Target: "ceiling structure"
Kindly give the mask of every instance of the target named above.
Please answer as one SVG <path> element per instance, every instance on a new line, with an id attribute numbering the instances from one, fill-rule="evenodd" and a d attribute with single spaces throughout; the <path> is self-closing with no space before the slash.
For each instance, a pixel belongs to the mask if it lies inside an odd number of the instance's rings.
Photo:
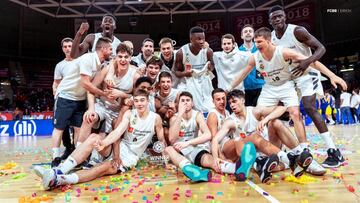
<path id="1" fill-rule="evenodd" d="M 307 0 L 7 0 L 55 18 L 72 18 L 95 17 L 101 17 L 106 13 L 110 13 L 116 16 L 134 16 L 157 15 L 195 14 L 200 13 L 214 13 L 235 12 L 258 11 L 268 10 L 272 6 L 278 4 L 288 8 L 302 3 Z"/>

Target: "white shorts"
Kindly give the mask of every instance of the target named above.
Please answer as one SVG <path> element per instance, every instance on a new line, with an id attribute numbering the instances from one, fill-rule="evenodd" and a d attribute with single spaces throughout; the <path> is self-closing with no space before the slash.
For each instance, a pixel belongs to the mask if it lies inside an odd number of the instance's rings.
<path id="1" fill-rule="evenodd" d="M 302 97 L 306 96 L 310 96 L 314 94 L 317 94 L 317 96 L 322 97 L 324 96 L 323 87 L 322 88 L 321 78 L 321 74 L 317 71 L 316 70 L 314 71 L 310 70 L 308 73 L 302 76 L 295 79 L 294 80 L 295 83 L 297 88 L 300 90 L 301 94 Z"/>
<path id="2" fill-rule="evenodd" d="M 263 87 L 259 97 L 257 105 L 260 106 L 277 106 L 279 102 L 279 101 L 283 102 L 285 107 L 299 106 L 299 99 L 296 92 L 295 87 L 294 81 L 288 81 L 280 86 L 276 86 L 265 84 Z"/>
<path id="3" fill-rule="evenodd" d="M 119 113 L 119 111 L 114 111 L 106 107 L 103 102 L 96 102 L 95 105 L 95 111 L 99 117 L 99 121 L 94 125 L 94 128 L 97 129 L 100 127 L 100 122 L 104 120 L 105 120 L 105 127 L 104 131 L 105 133 L 109 133 L 113 130 L 112 127 L 112 121 L 118 117 Z"/>
<path id="4" fill-rule="evenodd" d="M 124 172 L 135 166 L 136 166 L 137 162 L 138 162 L 139 158 L 130 151 L 129 150 L 127 146 L 122 142 L 120 142 L 120 152 L 119 156 L 122 163 L 119 167 L 118 170 Z M 112 148 L 111 153 L 109 156 L 105 157 L 102 156 L 99 152 L 94 149 L 92 152 L 90 159 L 91 162 L 99 163 L 107 161 L 111 161 L 113 158 L 113 150 Z"/>
<path id="5" fill-rule="evenodd" d="M 205 151 L 209 152 L 206 148 L 206 147 L 202 145 L 198 146 L 200 145 L 194 147 L 194 146 L 191 145 L 186 148 L 181 150 L 181 152 L 185 158 L 186 158 L 193 164 L 195 164 L 195 159 L 196 157 L 200 152 L 205 150 Z"/>

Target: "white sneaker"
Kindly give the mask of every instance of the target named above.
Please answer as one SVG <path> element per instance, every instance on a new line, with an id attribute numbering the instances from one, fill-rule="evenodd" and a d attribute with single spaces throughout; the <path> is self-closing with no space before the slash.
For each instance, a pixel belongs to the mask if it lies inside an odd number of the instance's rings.
<path id="1" fill-rule="evenodd" d="M 313 160 L 309 166 L 306 171 L 307 172 L 313 175 L 320 176 L 324 175 L 326 173 L 326 169 L 320 165 L 317 161 Z"/>
<path id="2" fill-rule="evenodd" d="M 335 121 L 334 120 L 330 120 L 329 125 L 334 125 L 335 123 Z"/>
<path id="3" fill-rule="evenodd" d="M 33 168 L 35 173 L 38 177 L 43 178 L 43 176 L 45 172 L 46 169 L 40 166 L 34 166 L 34 168 Z"/>
<path id="4" fill-rule="evenodd" d="M 42 185 L 44 189 L 44 190 L 48 190 L 55 186 L 56 186 L 56 175 L 54 170 L 52 169 L 45 169 L 43 174 L 42 181 Z"/>

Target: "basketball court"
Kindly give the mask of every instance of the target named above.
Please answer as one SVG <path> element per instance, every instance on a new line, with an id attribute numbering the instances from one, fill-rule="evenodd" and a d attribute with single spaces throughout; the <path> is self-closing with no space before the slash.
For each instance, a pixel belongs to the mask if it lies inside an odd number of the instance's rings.
<path id="1" fill-rule="evenodd" d="M 46 167 L 52 158 L 48 147 L 50 137 L 36 137 L 28 136 L 0 137 L 0 151 L 2 155 L 0 159 L 0 198 L 2 202 L 37 202 L 41 201 L 58 202 L 240 202 L 299 202 L 303 203 L 310 202 L 360 202 L 358 194 L 360 182 L 360 161 L 359 139 L 360 130 L 359 126 L 348 126 L 338 125 L 329 127 L 336 137 L 335 141 L 342 151 L 346 159 L 345 164 L 340 168 L 328 170 L 326 176 L 318 177 L 307 174 L 300 179 L 296 179 L 290 176 L 290 170 L 275 173 L 274 178 L 267 184 L 262 184 L 253 170 L 248 182 L 236 182 L 232 176 L 214 174 L 211 183 L 190 183 L 187 178 L 171 166 L 167 168 L 149 165 L 142 160 L 137 168 L 126 173 L 112 176 L 107 176 L 87 183 L 64 187 L 49 191 L 44 191 L 40 186 L 41 180 L 32 171 L 33 165 L 43 163 Z M 320 136 L 316 135 L 316 128 L 307 126 L 307 131 L 316 160 L 321 163 L 325 157 L 324 144 Z"/>

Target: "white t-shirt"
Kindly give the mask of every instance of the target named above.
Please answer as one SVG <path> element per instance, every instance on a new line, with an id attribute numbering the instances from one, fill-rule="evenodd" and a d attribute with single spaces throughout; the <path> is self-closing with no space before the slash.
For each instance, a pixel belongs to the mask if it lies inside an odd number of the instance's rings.
<path id="1" fill-rule="evenodd" d="M 66 75 L 68 75 L 71 70 L 71 66 L 70 68 L 64 68 L 66 67 L 70 67 L 67 65 L 73 62 L 73 60 L 69 61 L 65 59 L 63 60 L 56 65 L 54 73 L 54 80 L 61 80 Z"/>
<path id="2" fill-rule="evenodd" d="M 356 110 L 359 106 L 360 100 L 360 95 L 353 95 L 351 98 L 351 103 L 350 103 L 352 108 L 356 108 Z"/>
<path id="3" fill-rule="evenodd" d="M 86 99 L 86 89 L 82 87 L 81 82 L 81 75 L 89 76 L 91 80 L 92 80 L 97 72 L 100 71 L 101 63 L 99 58 L 96 52 L 92 53 L 87 53 L 74 60 L 70 63 L 68 63 L 66 69 L 68 69 L 67 73 L 62 80 L 59 85 L 56 92 L 56 98 L 59 97 L 70 100 L 78 101 Z"/>
<path id="4" fill-rule="evenodd" d="M 341 101 L 342 99 L 343 101 L 340 107 L 350 107 L 350 102 L 351 94 L 347 92 L 343 92 L 340 97 Z"/>
<path id="5" fill-rule="evenodd" d="M 225 90 L 229 89 L 230 86 L 232 82 L 235 78 L 234 78 L 241 70 L 245 68 L 248 62 L 249 56 L 250 58 L 251 53 L 240 51 L 239 51 L 237 47 L 234 50 L 229 53 L 225 53 L 224 51 L 218 52 L 214 52 L 213 58 L 215 66 L 215 68 L 218 78 L 218 87 L 223 89 Z M 241 82 L 238 86 L 233 89 L 238 89 L 244 91 L 243 82 Z"/>

